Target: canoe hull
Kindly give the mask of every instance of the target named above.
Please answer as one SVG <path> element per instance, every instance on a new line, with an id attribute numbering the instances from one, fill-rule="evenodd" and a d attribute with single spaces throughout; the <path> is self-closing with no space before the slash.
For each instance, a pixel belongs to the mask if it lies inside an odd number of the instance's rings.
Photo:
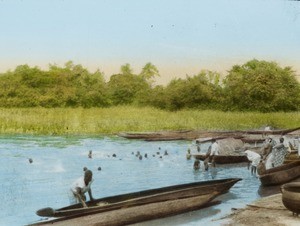
<path id="1" fill-rule="evenodd" d="M 237 156 L 229 155 L 231 156 L 223 155 L 216 155 L 218 156 L 214 156 L 215 163 L 218 164 L 230 164 L 237 163 L 248 162 L 247 156 L 241 155 L 235 155 Z M 196 159 L 203 161 L 205 160 L 206 156 L 205 154 L 195 154 L 192 156 Z"/>
<path id="2" fill-rule="evenodd" d="M 300 177 L 300 161 L 296 161 L 298 162 L 294 162 L 277 167 L 275 167 L 266 171 L 267 172 L 259 176 L 260 181 L 263 186 L 278 185 L 286 183 L 299 177 Z"/>
<path id="3" fill-rule="evenodd" d="M 67 218 L 71 217 L 71 218 L 94 214 L 97 214 L 105 212 L 113 212 L 120 209 L 124 209 L 133 207 L 137 206 L 142 207 L 149 204 L 154 203 L 170 201 L 180 199 L 180 200 L 187 199 L 195 197 L 204 196 L 214 193 L 221 194 L 225 193 L 236 183 L 242 179 L 239 178 L 230 178 L 228 179 L 214 180 L 177 185 L 154 189 L 120 195 L 103 198 L 95 200 L 92 202 L 87 202 L 88 208 L 82 208 L 81 204 L 77 204 L 69 206 L 59 209 L 46 208 L 38 210 L 37 213 L 40 216 L 46 217 Z M 99 204 L 105 204 L 100 206 Z"/>
<path id="4" fill-rule="evenodd" d="M 84 223 L 85 226 L 94 225 L 101 226 L 105 226 L 109 225 L 112 226 L 127 225 L 149 220 L 155 219 L 178 214 L 194 210 L 200 209 L 210 202 L 220 194 L 219 192 L 214 192 L 212 193 L 193 197 L 171 200 L 161 202 L 151 203 L 145 205 L 139 206 L 135 206 L 127 208 L 122 208 L 114 211 L 110 211 L 86 216 L 82 216 L 79 218 L 57 219 L 57 220 L 40 223 L 40 225 L 62 225 L 66 226 L 71 225 L 81 225 Z"/>
<path id="5" fill-rule="evenodd" d="M 285 207 L 297 215 L 300 214 L 300 182 L 295 182 L 293 183 L 288 183 L 281 186 L 282 197 L 282 201 Z"/>

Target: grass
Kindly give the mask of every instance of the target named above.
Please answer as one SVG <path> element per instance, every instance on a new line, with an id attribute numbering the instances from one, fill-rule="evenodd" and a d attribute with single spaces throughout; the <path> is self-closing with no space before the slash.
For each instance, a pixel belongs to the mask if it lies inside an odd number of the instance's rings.
<path id="1" fill-rule="evenodd" d="M 0 108 L 0 133 L 5 134 L 32 134 L 55 135 L 87 135 L 114 134 L 123 131 L 139 132 L 144 131 L 177 130 L 191 129 L 206 130 L 237 130 L 256 129 L 268 125 L 281 129 L 300 127 L 300 112 L 284 113 L 285 112 L 272 113 L 244 112 L 225 112 L 209 110 L 202 111 L 196 110 L 185 110 L 174 112 L 170 112 L 148 107 L 142 108 L 123 106 L 125 107 L 97 108 L 86 109 L 80 108 L 54 108 L 50 109 L 40 108 Z"/>

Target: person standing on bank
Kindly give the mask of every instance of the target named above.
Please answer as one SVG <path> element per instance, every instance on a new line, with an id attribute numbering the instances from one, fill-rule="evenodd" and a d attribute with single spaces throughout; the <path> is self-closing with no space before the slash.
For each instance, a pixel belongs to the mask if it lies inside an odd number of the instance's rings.
<path id="1" fill-rule="evenodd" d="M 71 191 L 73 196 L 72 203 L 79 203 L 79 202 L 84 206 L 82 207 L 87 207 L 86 203 L 86 198 L 85 193 L 88 192 L 90 200 L 91 201 L 95 200 L 94 199 L 92 195 L 91 185 L 93 181 L 92 177 L 93 175 L 91 170 L 88 169 L 84 171 L 84 177 L 81 177 L 79 178 L 75 181 L 74 182 L 71 187 Z"/>

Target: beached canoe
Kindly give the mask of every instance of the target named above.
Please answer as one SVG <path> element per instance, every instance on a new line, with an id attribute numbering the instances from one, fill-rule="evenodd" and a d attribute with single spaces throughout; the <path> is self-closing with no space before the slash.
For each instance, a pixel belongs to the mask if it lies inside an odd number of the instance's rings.
<path id="1" fill-rule="evenodd" d="M 292 211 L 293 215 L 294 215 L 298 216 L 300 213 L 300 182 L 295 182 L 291 183 L 288 183 L 281 186 L 282 198 L 282 202 L 286 208 Z"/>
<path id="2" fill-rule="evenodd" d="M 216 164 L 230 164 L 237 163 L 248 162 L 248 159 L 246 155 L 215 155 L 214 158 Z M 206 157 L 206 154 L 194 154 L 193 156 L 194 158 L 199 160 L 204 161 Z"/>
<path id="3" fill-rule="evenodd" d="M 222 138 L 243 137 L 246 143 L 251 142 L 255 143 L 256 141 L 247 135 L 284 135 L 295 131 L 300 130 L 300 127 L 296 127 L 298 128 L 279 130 L 271 130 L 267 131 L 263 130 L 250 130 L 244 131 L 240 130 L 234 131 L 210 131 L 192 130 L 170 131 L 146 132 L 122 132 L 117 134 L 118 136 L 129 139 L 141 139 L 147 141 L 156 141 L 179 140 L 195 140 L 200 138 L 204 138 L 213 137 L 218 139 Z M 262 142 L 260 138 L 257 142 Z"/>
<path id="4" fill-rule="evenodd" d="M 185 198 L 174 199 L 166 201 L 150 203 L 143 205 L 117 209 L 118 210 L 104 212 L 90 215 L 80 215 L 80 217 L 72 217 L 60 218 L 53 220 L 48 221 L 35 224 L 33 225 L 58 225 L 67 226 L 82 225 L 89 226 L 93 225 L 102 226 L 120 226 L 132 224 L 144 221 L 151 220 L 168 216 L 179 214 L 186 212 L 200 209 L 204 207 L 220 194 L 219 192 L 215 191 L 214 192 L 197 196 Z"/>
<path id="5" fill-rule="evenodd" d="M 231 178 L 227 179 L 214 180 L 190 183 L 159 188 L 147 190 L 102 198 L 92 201 L 86 203 L 89 208 L 82 208 L 82 204 L 77 204 L 58 209 L 53 209 L 49 207 L 41 209 L 36 212 L 38 216 L 49 217 L 71 217 L 80 216 L 104 212 L 115 210 L 122 208 L 126 208 L 134 206 L 141 206 L 147 204 L 187 198 L 200 196 L 216 192 L 220 194 L 226 193 L 234 184 L 241 180 L 240 178 Z"/>
<path id="6" fill-rule="evenodd" d="M 266 170 L 264 174 L 258 176 L 263 186 L 276 185 L 284 184 L 285 183 L 293 180 L 299 177 L 300 177 L 300 161 L 296 161 L 291 163 L 286 164 Z"/>

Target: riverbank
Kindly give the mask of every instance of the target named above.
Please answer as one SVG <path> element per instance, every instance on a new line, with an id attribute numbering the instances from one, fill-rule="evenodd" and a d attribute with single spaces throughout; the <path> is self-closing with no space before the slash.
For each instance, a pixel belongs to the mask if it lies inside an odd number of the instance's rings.
<path id="1" fill-rule="evenodd" d="M 122 132 L 141 132 L 199 130 L 208 131 L 223 130 L 227 131 L 242 130 L 250 130 L 259 129 L 268 126 L 280 129 L 288 129 L 300 126 L 300 112 L 285 112 L 264 113 L 254 112 L 226 112 L 210 110 L 182 110 L 174 112 L 147 107 L 120 106 L 108 108 L 91 108 L 87 109 L 81 108 L 0 108 L 0 133 L 4 134 L 57 135 L 87 135 L 91 136 L 108 135 L 116 134 Z"/>
<path id="2" fill-rule="evenodd" d="M 247 205 L 245 208 L 241 209 L 233 210 L 232 214 L 231 214 L 225 218 L 225 222 L 227 222 L 222 225 L 231 226 L 251 226 L 257 224 L 261 226 L 265 225 L 280 226 L 295 226 L 300 224 L 300 217 L 293 216 L 292 212 L 286 209 L 283 204 L 281 199 L 283 195 L 279 194 L 275 194 L 267 197 L 262 198 L 252 203 Z"/>

